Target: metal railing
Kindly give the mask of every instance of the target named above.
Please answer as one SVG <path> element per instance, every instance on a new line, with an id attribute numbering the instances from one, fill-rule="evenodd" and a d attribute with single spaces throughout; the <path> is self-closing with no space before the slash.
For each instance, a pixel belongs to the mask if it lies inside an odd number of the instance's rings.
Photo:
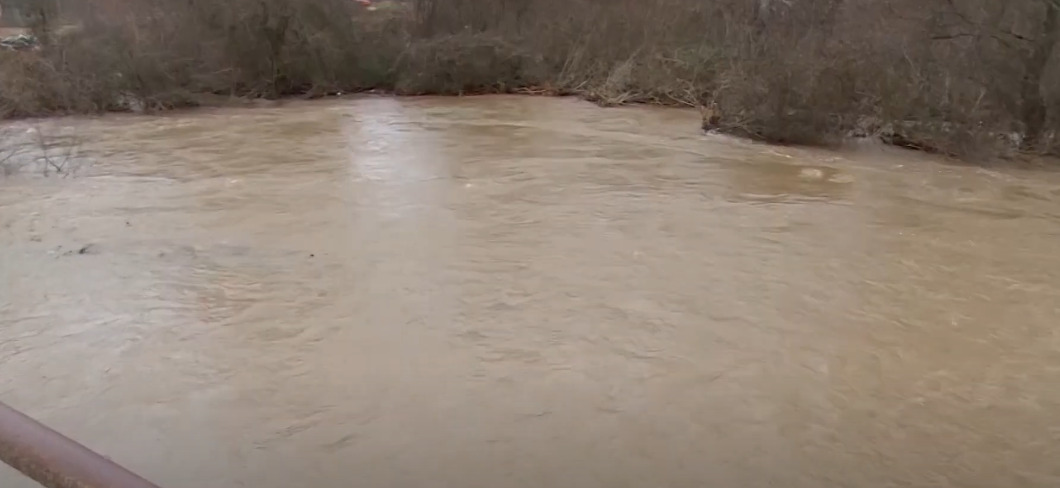
<path id="1" fill-rule="evenodd" d="M 154 484 L 120 466 L 71 439 L 0 402 L 0 460 L 47 488 L 160 488 Z"/>

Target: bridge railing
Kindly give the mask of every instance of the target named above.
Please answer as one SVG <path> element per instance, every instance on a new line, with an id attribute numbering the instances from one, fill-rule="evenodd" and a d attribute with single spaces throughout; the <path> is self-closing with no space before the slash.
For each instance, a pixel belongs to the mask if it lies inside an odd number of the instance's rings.
<path id="1" fill-rule="evenodd" d="M 47 488 L 159 488 L 158 486 L 133 473 L 71 439 L 0 402 L 0 460 Z"/>

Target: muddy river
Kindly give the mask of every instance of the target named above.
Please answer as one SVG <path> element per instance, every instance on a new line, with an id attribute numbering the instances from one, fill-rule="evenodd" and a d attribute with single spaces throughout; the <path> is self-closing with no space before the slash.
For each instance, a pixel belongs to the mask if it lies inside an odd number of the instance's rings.
<path id="1" fill-rule="evenodd" d="M 922 155 L 864 146 L 835 151 L 774 147 L 699 133 L 696 112 L 645 107 L 604 109 L 570 99 L 487 97 L 334 100 L 168 114 L 23 122 L 13 130 L 74 133 L 80 142 L 64 178 L 25 168 L 0 179 L 0 398 L 167 488 L 229 487 L 674 488 L 731 487 L 1057 487 L 1060 476 L 1060 173 L 948 165 Z M 0 467 L 0 487 L 35 486 Z"/>

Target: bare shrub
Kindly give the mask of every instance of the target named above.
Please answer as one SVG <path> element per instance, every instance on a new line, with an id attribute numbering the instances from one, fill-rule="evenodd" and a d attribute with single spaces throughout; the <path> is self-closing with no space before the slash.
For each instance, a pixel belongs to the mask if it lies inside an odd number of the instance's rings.
<path id="1" fill-rule="evenodd" d="M 397 77 L 395 88 L 399 93 L 414 94 L 446 93 L 451 94 L 505 92 L 516 88 L 537 85 L 545 79 L 545 72 L 534 55 L 503 39 L 494 36 L 466 33 L 454 34 L 425 41 L 416 41 L 403 53 L 396 65 Z"/>
<path id="2" fill-rule="evenodd" d="M 604 104 L 655 103 L 709 107 L 714 127 L 771 141 L 818 144 L 849 136 L 879 137 L 898 145 L 958 155 L 1009 153 L 1014 150 L 1054 151 L 1060 116 L 1060 82 L 1054 50 L 1060 36 L 1060 7 L 1055 0 L 942 0 L 925 4 L 908 0 L 390 0 L 371 12 L 351 0 L 137 0 L 42 0 L 56 6 L 38 16 L 37 29 L 46 40 L 38 53 L 0 53 L 0 112 L 8 116 L 143 108 L 149 111 L 195 104 L 202 93 L 266 98 L 377 89 L 419 94 L 447 94 L 507 91 L 580 95 Z"/>

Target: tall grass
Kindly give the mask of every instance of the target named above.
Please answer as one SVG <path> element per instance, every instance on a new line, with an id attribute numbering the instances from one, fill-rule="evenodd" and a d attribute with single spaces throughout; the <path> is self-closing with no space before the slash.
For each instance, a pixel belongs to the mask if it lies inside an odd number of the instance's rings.
<path id="1" fill-rule="evenodd" d="M 506 92 L 579 95 L 606 104 L 641 102 L 709 107 L 711 127 L 778 142 L 820 143 L 848 135 L 877 135 L 897 144 L 960 155 L 1027 149 L 1051 152 L 1060 100 L 1053 49 L 1060 34 L 1060 13 L 1054 0 L 942 0 L 928 4 L 904 0 L 391 0 L 370 11 L 351 0 L 77 0 L 41 0 L 34 27 L 46 45 L 39 51 L 0 54 L 0 115 L 19 116 L 141 108 L 155 110 L 194 105 L 206 94 L 267 98 L 379 89 L 405 94 L 460 94 Z"/>

